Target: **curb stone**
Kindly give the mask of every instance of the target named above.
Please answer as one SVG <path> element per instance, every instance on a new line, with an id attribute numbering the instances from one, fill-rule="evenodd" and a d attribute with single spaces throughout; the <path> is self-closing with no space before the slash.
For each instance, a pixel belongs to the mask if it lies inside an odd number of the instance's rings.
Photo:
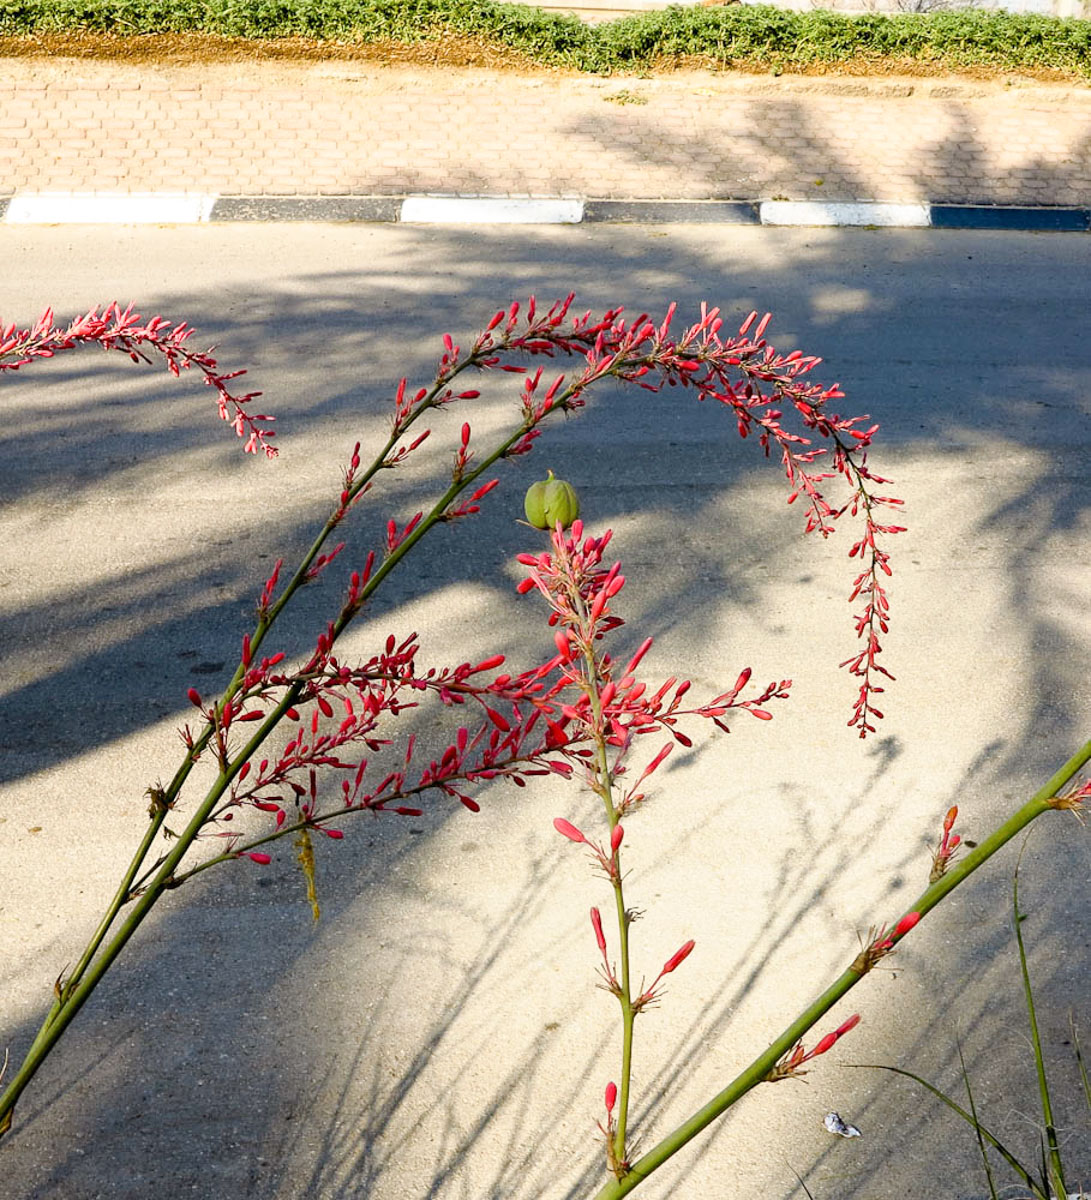
<path id="1" fill-rule="evenodd" d="M 934 203 L 826 202 L 775 200 L 618 200 L 541 196 L 441 195 L 375 196 L 235 196 L 178 192 L 144 193 L 68 192 L 18 192 L 0 199 L 0 224 L 163 224 L 269 222 L 400 223 L 473 225 L 614 223 L 667 224 L 673 223 L 750 224 L 766 226 L 928 228 L 1074 232 L 1091 232 L 1091 207 L 964 205 Z"/>

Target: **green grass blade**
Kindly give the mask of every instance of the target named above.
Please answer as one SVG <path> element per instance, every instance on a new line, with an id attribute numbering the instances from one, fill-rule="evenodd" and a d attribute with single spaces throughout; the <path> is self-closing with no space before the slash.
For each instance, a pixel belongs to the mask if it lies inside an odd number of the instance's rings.
<path id="1" fill-rule="evenodd" d="M 880 1069 L 907 1077 L 926 1089 L 938 1098 L 969 1124 L 977 1129 L 981 1138 L 995 1149 L 1029 1188 L 1036 1200 L 1050 1200 L 1048 1193 L 1044 1191 L 1014 1155 L 999 1141 L 997 1137 L 956 1102 L 940 1090 L 922 1078 L 906 1070 L 883 1064 L 852 1064 L 867 1069 Z"/>
<path id="2" fill-rule="evenodd" d="M 1054 1192 L 1064 1200 L 1067 1194 L 1044 1062 L 1021 926 L 1025 916 L 1020 914 L 1018 903 L 1018 884 L 1019 862 L 1017 861 L 1013 874 L 1013 921 L 1019 956 L 1038 1081 L 1043 1118 L 1045 1123 L 1045 1136 L 1048 1143 L 1048 1169 L 1042 1178 L 1050 1180 Z"/>
<path id="3" fill-rule="evenodd" d="M 970 1081 L 963 1055 L 960 1038 L 955 1038 L 960 1062 L 960 1067 L 969 1102 L 971 1120 L 980 1151 L 989 1188 L 990 1200 L 999 1200 L 986 1148 L 981 1125 L 978 1119 Z"/>
<path id="4" fill-rule="evenodd" d="M 809 1200 L 814 1200 L 814 1199 L 802 1177 L 795 1170 L 789 1163 L 789 1169 L 790 1169 L 797 1179 L 804 1192 Z"/>
<path id="5" fill-rule="evenodd" d="M 1078 1068 L 1088 1108 L 1091 1112 L 1091 1083 L 1086 1066 L 1083 1059 L 1077 1028 L 1074 1017 L 1070 1014 L 1070 1023 Z"/>

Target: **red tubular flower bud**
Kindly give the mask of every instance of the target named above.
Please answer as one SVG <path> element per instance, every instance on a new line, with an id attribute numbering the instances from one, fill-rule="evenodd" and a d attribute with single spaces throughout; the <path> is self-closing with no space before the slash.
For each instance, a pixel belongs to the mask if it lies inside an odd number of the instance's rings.
<path id="1" fill-rule="evenodd" d="M 603 954 L 606 955 L 606 943 L 602 925 L 601 915 L 597 907 L 592 907 L 590 911 L 590 916 L 598 947 Z"/>
<path id="2" fill-rule="evenodd" d="M 624 831 L 622 826 L 619 822 L 614 828 L 611 833 L 611 851 L 616 854 L 622 842 L 624 835 Z"/>
<path id="3" fill-rule="evenodd" d="M 898 939 L 907 933 L 918 923 L 921 918 L 920 912 L 910 912 L 901 918 L 895 927 L 892 935 Z"/>
<path id="4" fill-rule="evenodd" d="M 268 865 L 272 860 L 269 854 L 262 852 L 248 852 L 246 856 L 254 862 L 260 865 Z"/>
<path id="5" fill-rule="evenodd" d="M 489 481 L 482 485 L 474 492 L 470 498 L 471 501 L 476 501 L 481 499 L 499 485 L 500 480 L 498 478 Z"/>
<path id="6" fill-rule="evenodd" d="M 949 833 L 954 824 L 958 814 L 958 807 L 953 805 L 949 810 L 943 823 L 943 829 L 944 833 Z"/>
<path id="7" fill-rule="evenodd" d="M 565 837 L 577 844 L 586 843 L 586 838 L 578 829 L 569 822 L 563 818 L 556 818 L 553 822 L 554 828 Z"/>
<path id="8" fill-rule="evenodd" d="M 661 974 L 668 974 L 677 968 L 689 955 L 695 947 L 695 940 L 689 940 L 665 963 Z"/>
<path id="9" fill-rule="evenodd" d="M 648 636 L 644 641 L 625 669 L 624 674 L 627 676 L 633 673 L 642 659 L 653 644 L 653 639 Z"/>
<path id="10" fill-rule="evenodd" d="M 608 1115 L 613 1112 L 617 1099 L 617 1085 L 612 1081 L 607 1084 L 604 1097 L 606 1110 Z"/>
<path id="11" fill-rule="evenodd" d="M 811 1057 L 816 1057 L 826 1052 L 835 1044 L 839 1036 L 835 1033 L 829 1033 L 824 1036 L 816 1045 L 811 1054 Z"/>
<path id="12" fill-rule="evenodd" d="M 187 697 L 194 706 L 201 707 L 202 703 L 202 698 L 197 689 L 190 687 L 187 692 Z"/>

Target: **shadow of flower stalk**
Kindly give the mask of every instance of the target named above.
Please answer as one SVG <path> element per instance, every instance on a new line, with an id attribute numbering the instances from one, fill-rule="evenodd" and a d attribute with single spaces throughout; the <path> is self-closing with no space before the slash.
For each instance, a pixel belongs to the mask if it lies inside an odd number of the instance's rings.
<path id="1" fill-rule="evenodd" d="M 558 817 L 555 829 L 586 851 L 613 891 L 618 948 L 612 959 L 599 908 L 590 909 L 604 986 L 618 999 L 623 1033 L 619 1081 L 606 1087 L 605 1151 L 611 1175 L 598 1200 L 625 1195 L 758 1083 L 796 1076 L 857 1023 L 855 1016 L 805 1051 L 803 1035 L 935 906 L 1031 820 L 1050 809 L 1083 807 L 1089 789 L 1068 784 L 1091 757 L 1089 742 L 1037 795 L 956 865 L 946 825 L 933 880 L 910 911 L 875 931 L 844 972 L 739 1077 L 659 1144 L 634 1161 L 628 1123 L 635 1019 L 660 999 L 663 979 L 681 967 L 696 945 L 690 939 L 668 958 L 650 985 L 634 985 L 621 860 L 627 820 L 644 801 L 643 788 L 677 743 L 692 745 L 680 722 L 700 718 L 724 730 L 732 709 L 765 720 L 790 691 L 788 679 L 752 691 L 747 669 L 729 690 L 685 708 L 690 683 L 671 678 L 652 690 L 637 674 L 650 640 L 619 670 L 602 643 L 623 622 L 612 607 L 625 582 L 620 563 L 605 564 L 612 532 L 585 536 L 574 494 L 551 476 L 526 512 L 551 531 L 548 551 L 519 556 L 528 573 L 517 590 L 545 597 L 554 638 L 547 658 L 519 675 L 507 673 L 502 654 L 445 668 L 420 664 L 417 635 L 388 639 L 367 661 L 351 665 L 340 658 L 340 638 L 419 543 L 447 523 L 472 518 L 499 481 L 492 469 L 527 453 L 554 417 L 579 413 L 589 388 L 607 377 L 652 391 L 678 386 L 725 408 L 744 439 L 752 434 L 766 457 L 775 453 L 789 481 L 789 502 L 804 499 L 807 531 L 828 536 L 846 514 L 861 527 L 848 553 L 860 564 L 851 591 L 859 649 L 843 663 L 859 686 L 849 725 L 863 738 L 875 731 L 886 668 L 878 660 L 890 617 L 883 581 L 891 572 L 883 539 L 902 530 L 883 515 L 901 502 L 876 491 L 886 482 L 866 465 L 876 426 L 829 411 L 841 391 L 803 382 L 819 359 L 776 352 L 763 337 L 769 318 L 750 313 L 736 335 L 723 335 L 720 311 L 702 306 L 699 320 L 672 338 L 673 306 L 658 325 L 643 315 L 626 322 L 620 310 L 571 317 L 572 296 L 540 312 L 534 301 L 499 311 L 465 351 L 447 335 L 433 382 L 414 391 L 403 378 L 393 398 L 390 434 L 366 467 L 356 444 L 330 516 L 290 576 L 279 561 L 261 589 L 254 626 L 241 636 L 238 665 L 220 698 L 188 692 L 196 717 L 183 729 L 184 755 L 169 783 L 149 787 L 149 822 L 103 918 L 76 964 L 57 979 L 49 1012 L 0 1097 L 0 1135 L 11 1127 L 16 1101 L 154 906 L 201 872 L 244 858 L 263 866 L 280 838 L 292 838 L 313 884 L 313 834 L 339 842 L 343 824 L 360 812 L 420 816 L 425 796 L 439 794 L 477 811 L 474 789 L 502 777 L 521 787 L 537 775 L 581 780 L 601 799 L 606 826 L 600 840 Z M 500 440 L 482 447 L 466 420 L 453 441 L 449 482 L 434 502 L 405 521 L 389 518 L 382 542 L 361 557 L 331 618 L 302 655 L 271 642 L 280 617 L 302 586 L 318 579 L 346 547 L 334 538 L 360 501 L 373 500 L 385 473 L 415 465 L 432 415 L 480 396 L 461 378 L 469 373 L 511 373 L 520 378 L 515 417 Z M 159 354 L 173 373 L 195 369 L 217 393 L 219 412 L 252 451 L 273 455 L 271 418 L 248 413 L 255 394 L 235 397 L 211 355 L 188 350 L 189 329 L 112 306 L 59 328 L 48 311 L 30 330 L 0 329 L 0 371 L 92 343 L 141 359 Z M 397 739 L 396 718 L 427 703 L 461 710 L 463 722 L 450 743 L 419 747 L 414 736 Z M 199 760 L 213 765 L 216 779 L 198 798 L 185 789 Z M 571 360 L 574 372 L 546 380 L 536 358 Z M 823 494 L 829 480 L 848 490 L 835 506 Z M 669 739 L 647 756 L 640 754 L 646 734 Z M 167 836 L 166 817 L 184 813 L 185 825 Z M 321 774 L 334 775 L 336 788 L 319 787 Z"/>

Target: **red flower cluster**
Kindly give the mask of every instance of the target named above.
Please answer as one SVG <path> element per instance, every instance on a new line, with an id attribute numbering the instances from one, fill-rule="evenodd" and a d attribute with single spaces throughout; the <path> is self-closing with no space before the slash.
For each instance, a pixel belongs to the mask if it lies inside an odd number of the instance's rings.
<path id="1" fill-rule="evenodd" d="M 948 866 L 962 842 L 960 836 L 951 832 L 959 811 L 957 806 L 952 806 L 947 813 L 943 823 L 941 838 L 937 848 L 933 855 L 933 860 L 929 878 L 929 883 L 934 883 L 944 875 Z"/>
<path id="2" fill-rule="evenodd" d="M 210 352 L 199 352 L 188 349 L 185 344 L 194 332 L 185 322 L 175 325 L 157 316 L 145 321 L 129 306 L 124 310 L 115 302 L 106 306 L 100 314 L 97 308 L 76 318 L 66 327 L 55 326 L 53 308 L 47 308 L 31 328 L 17 329 L 12 323 L 0 330 L 0 370 L 14 370 L 36 359 L 52 357 L 57 352 L 88 344 L 99 344 L 103 349 L 124 351 L 135 362 L 150 362 L 145 350 L 160 353 L 172 375 L 178 376 L 182 370 L 195 369 L 203 375 L 207 385 L 217 389 L 219 416 L 231 425 L 239 437 L 246 437 L 245 452 L 254 454 L 260 448 L 270 458 L 277 454 L 270 440 L 275 436 L 274 431 L 260 422 L 273 422 L 272 416 L 250 414 L 245 406 L 262 393 L 255 392 L 236 397 L 226 386 L 229 381 L 246 373 L 241 370 L 222 374 Z"/>
<path id="3" fill-rule="evenodd" d="M 623 623 L 610 606 L 626 583 L 618 562 L 604 568 L 603 558 L 612 534 L 584 538 L 583 522 L 577 520 L 568 532 L 555 530 L 548 553 L 519 555 L 519 560 L 530 572 L 518 586 L 519 592 L 539 591 L 553 609 L 548 622 L 554 627 L 558 654 L 552 665 L 576 695 L 559 709 L 569 736 L 581 741 L 599 737 L 614 750 L 612 777 L 626 775 L 625 759 L 638 736 L 662 730 L 672 738 L 614 802 L 618 820 L 645 798 L 640 786 L 667 758 L 676 742 L 688 748 L 693 740 L 677 726 L 682 716 L 707 718 L 727 733 L 724 717 L 730 709 L 741 709 L 762 720 L 772 716 L 763 705 L 788 696 L 791 680 L 773 681 L 758 695 L 739 698 L 750 679 L 750 669 L 742 671 L 733 688 L 696 707 L 682 708 L 682 702 L 692 684 L 670 677 L 652 693 L 635 672 L 653 643 L 648 637 L 619 672 L 611 656 L 598 650 L 596 642 Z M 600 852 L 602 867 L 609 873 L 609 857 Z"/>
<path id="4" fill-rule="evenodd" d="M 893 929 L 888 932 L 885 924 L 876 931 L 873 926 L 868 933 L 868 943 L 853 962 L 850 969 L 860 974 L 864 974 L 883 958 L 893 951 L 897 942 L 916 926 L 921 918 L 921 913 L 914 911 L 906 914 L 896 923 Z"/>
<path id="5" fill-rule="evenodd" d="M 766 1077 L 766 1081 L 773 1082 L 786 1078 L 803 1076 L 808 1072 L 800 1069 L 803 1064 L 827 1052 L 845 1034 L 854 1028 L 861 1019 L 859 1014 L 854 1014 L 833 1032 L 824 1035 L 811 1051 L 805 1052 L 802 1042 L 797 1042 L 793 1050 L 779 1062 Z"/>

